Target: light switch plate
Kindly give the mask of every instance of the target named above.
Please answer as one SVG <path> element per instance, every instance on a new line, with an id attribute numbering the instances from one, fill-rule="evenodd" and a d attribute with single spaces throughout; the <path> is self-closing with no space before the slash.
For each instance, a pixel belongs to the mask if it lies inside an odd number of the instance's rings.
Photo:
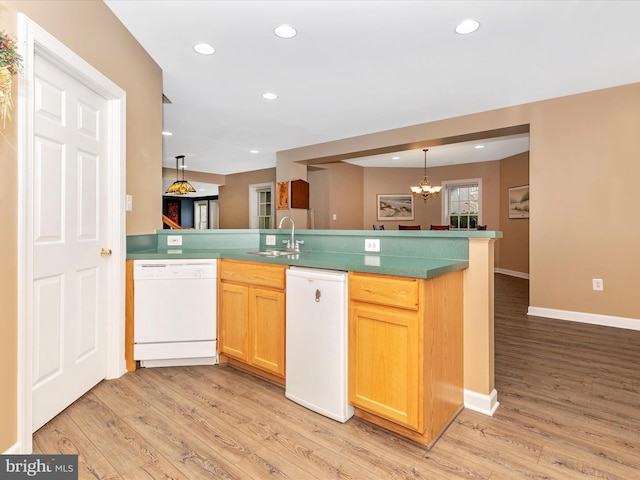
<path id="1" fill-rule="evenodd" d="M 380 240 L 378 239 L 365 239 L 365 252 L 379 252 L 380 250 Z"/>
<path id="2" fill-rule="evenodd" d="M 266 235 L 265 240 L 266 245 L 269 246 L 275 246 L 276 244 L 276 236 L 274 235 Z"/>
<path id="3" fill-rule="evenodd" d="M 168 235 L 167 238 L 167 245 L 170 246 L 181 246 L 182 244 L 182 236 L 180 235 Z"/>
<path id="4" fill-rule="evenodd" d="M 132 195 L 127 195 L 129 194 L 126 195 L 125 209 L 128 213 L 129 212 L 133 210 L 133 199 Z"/>

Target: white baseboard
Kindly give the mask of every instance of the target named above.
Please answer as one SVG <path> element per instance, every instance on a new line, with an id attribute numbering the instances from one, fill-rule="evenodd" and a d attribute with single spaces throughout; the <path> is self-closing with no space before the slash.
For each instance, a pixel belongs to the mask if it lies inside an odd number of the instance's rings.
<path id="1" fill-rule="evenodd" d="M 3 453 L 5 455 L 12 455 L 19 454 L 24 453 L 20 451 L 20 447 L 19 443 L 16 443 Z"/>
<path id="2" fill-rule="evenodd" d="M 511 276 L 525 279 L 529 279 L 529 273 L 520 272 L 501 268 L 496 268 L 495 267 L 494 272 Z"/>
<path id="3" fill-rule="evenodd" d="M 499 405 L 497 398 L 497 392 L 495 389 L 488 395 L 482 394 L 465 389 L 464 392 L 464 404 L 465 408 L 481 413 L 492 417 Z"/>
<path id="4" fill-rule="evenodd" d="M 620 328 L 634 330 L 640 330 L 640 319 L 629 318 L 579 312 L 552 309 L 529 306 L 527 314 L 529 315 L 590 324 Z"/>

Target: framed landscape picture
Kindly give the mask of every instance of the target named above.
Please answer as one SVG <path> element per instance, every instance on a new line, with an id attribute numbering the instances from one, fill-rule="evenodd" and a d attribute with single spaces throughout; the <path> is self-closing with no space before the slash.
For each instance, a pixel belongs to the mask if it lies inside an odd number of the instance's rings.
<path id="1" fill-rule="evenodd" d="M 377 197 L 377 221 L 392 220 L 414 220 L 414 196 L 411 194 L 398 194 L 394 195 L 378 194 Z"/>
<path id="2" fill-rule="evenodd" d="M 529 185 L 513 187 L 509 188 L 509 218 L 529 218 Z"/>

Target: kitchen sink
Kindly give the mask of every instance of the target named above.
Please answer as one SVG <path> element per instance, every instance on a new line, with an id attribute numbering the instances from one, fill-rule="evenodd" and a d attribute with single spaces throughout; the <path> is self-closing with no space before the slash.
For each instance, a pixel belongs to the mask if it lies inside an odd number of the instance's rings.
<path id="1" fill-rule="evenodd" d="M 246 253 L 253 255 L 258 255 L 266 257 L 276 257 L 290 255 L 296 255 L 300 253 L 298 252 L 292 252 L 281 250 L 265 250 L 267 251 L 262 251 L 248 252 Z"/>

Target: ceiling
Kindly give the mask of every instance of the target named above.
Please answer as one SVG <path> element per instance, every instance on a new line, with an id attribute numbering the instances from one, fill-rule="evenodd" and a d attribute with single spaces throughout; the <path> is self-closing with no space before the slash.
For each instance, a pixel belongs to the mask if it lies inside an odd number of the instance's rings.
<path id="1" fill-rule="evenodd" d="M 109 7 L 163 70 L 164 95 L 172 102 L 164 105 L 164 129 L 174 135 L 163 137 L 163 166 L 175 168 L 175 155 L 185 155 L 186 169 L 225 175 L 275 166 L 278 151 L 550 98 L 640 81 L 639 30 L 640 2 L 634 1 L 317 1 L 202 1 L 104 0 Z M 485 142 L 484 151 L 471 148 L 480 142 L 433 147 L 428 154 L 428 165 L 470 162 L 471 152 L 491 161 L 528 150 L 528 134 Z M 424 158 L 421 149 L 391 164 L 391 154 L 353 161 L 366 166 L 422 167 Z M 465 36 L 454 33 L 455 25 L 468 17 L 480 21 L 480 30 Z M 285 23 L 296 27 L 298 34 L 289 40 L 274 36 L 273 28 Z M 216 48 L 214 55 L 202 56 L 191 48 L 202 41 Z M 276 101 L 261 98 L 266 91 L 278 94 Z"/>

